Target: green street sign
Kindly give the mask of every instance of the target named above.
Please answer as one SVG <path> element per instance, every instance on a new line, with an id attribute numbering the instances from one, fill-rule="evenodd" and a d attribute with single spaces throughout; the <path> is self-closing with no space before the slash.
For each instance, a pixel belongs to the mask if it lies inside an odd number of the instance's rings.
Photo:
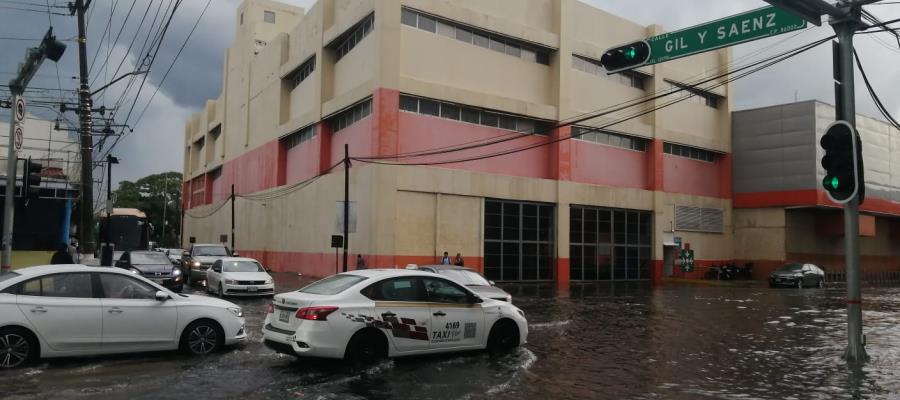
<path id="1" fill-rule="evenodd" d="M 694 250 L 689 250 L 685 249 L 681 251 L 679 258 L 683 272 L 691 272 L 694 267 Z"/>
<path id="2" fill-rule="evenodd" d="M 807 24 L 806 20 L 792 13 L 776 7 L 769 6 L 696 26 L 656 36 L 646 39 L 650 47 L 649 59 L 642 65 L 654 64 L 725 47 L 806 28 Z"/>

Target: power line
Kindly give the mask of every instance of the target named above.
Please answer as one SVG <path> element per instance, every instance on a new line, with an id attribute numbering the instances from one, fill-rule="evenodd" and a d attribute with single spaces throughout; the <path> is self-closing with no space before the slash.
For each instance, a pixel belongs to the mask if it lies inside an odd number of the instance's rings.
<path id="1" fill-rule="evenodd" d="M 473 161 L 502 156 L 533 149 L 581 136 L 580 134 L 558 138 L 503 151 L 453 160 L 411 163 L 384 162 L 371 158 L 350 158 L 354 160 L 369 163 L 387 165 L 398 165 L 419 166 L 440 165 Z M 755 68 L 707 88 L 699 89 L 706 91 L 722 86 L 798 55 L 831 40 L 837 36 L 832 36 L 800 47 L 785 55 L 764 60 L 754 64 Z M 694 94 L 690 94 L 656 107 L 642 111 L 604 125 L 591 128 L 604 129 L 678 103 L 694 96 Z M 689 86 L 679 90 L 688 90 Z M 732 71 L 727 74 L 732 74 L 737 71 Z M 695 85 L 689 88 L 696 89 Z"/>
<path id="2" fill-rule="evenodd" d="M 137 0 L 133 0 L 132 4 L 127 13 L 114 40 L 110 43 L 113 43 L 113 47 L 117 44 L 122 33 L 128 21 L 133 10 Z M 103 62 L 103 64 L 100 69 L 106 68 L 108 65 L 110 57 L 108 52 L 107 58 Z M 99 77 L 99 70 L 98 68 L 98 72 L 94 79 L 91 83 L 92 86 Z M 117 71 L 113 74 L 113 78 L 115 78 Z M 127 51 L 126 56 L 127 58 Z"/>
<path id="3" fill-rule="evenodd" d="M 880 113 L 881 113 L 894 128 L 900 130 L 900 123 L 897 122 L 889 112 L 880 99 L 874 90 L 863 67 L 859 57 L 854 48 L 854 58 L 862 76 L 867 89 L 875 104 Z"/>

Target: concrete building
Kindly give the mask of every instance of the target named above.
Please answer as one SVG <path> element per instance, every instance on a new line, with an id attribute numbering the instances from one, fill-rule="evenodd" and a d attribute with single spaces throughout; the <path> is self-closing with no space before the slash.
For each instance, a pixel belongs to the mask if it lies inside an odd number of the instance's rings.
<path id="1" fill-rule="evenodd" d="M 321 276 L 335 272 L 336 258 L 329 239 L 336 232 L 336 203 L 343 199 L 343 162 L 345 145 L 353 159 L 350 171 L 350 200 L 355 203 L 355 232 L 350 234 L 351 270 L 359 253 L 370 267 L 436 263 L 444 251 L 463 254 L 466 264 L 499 281 L 645 280 L 673 274 L 673 254 L 678 247 L 693 248 L 699 267 L 733 259 L 731 183 L 731 87 L 726 84 L 700 92 L 688 100 L 614 125 L 609 124 L 668 102 L 668 97 L 554 130 L 554 125 L 726 71 L 732 56 L 727 49 L 609 76 L 598 65 L 603 51 L 610 46 L 664 32 L 661 26 L 642 26 L 574 0 L 321 0 L 308 10 L 265 0 L 247 0 L 238 8 L 236 41 L 226 54 L 221 94 L 185 124 L 184 246 L 192 236 L 199 242 L 217 241 L 235 225 L 235 249 L 273 268 Z M 232 186 L 236 192 L 234 222 L 227 208 Z M 499 140 L 508 140 L 484 146 L 457 147 Z M 421 154 L 434 148 L 445 152 Z"/>
<path id="2" fill-rule="evenodd" d="M 835 107 L 814 101 L 802 102 L 735 112 L 733 116 L 734 154 L 734 208 L 735 259 L 754 263 L 759 276 L 785 262 L 810 262 L 820 265 L 828 272 L 845 272 L 843 212 L 839 206 L 830 201 L 821 183 L 825 175 L 820 163 L 823 153 L 819 141 L 827 128 L 835 119 Z M 900 271 L 900 131 L 883 121 L 859 115 L 856 124 L 863 143 L 866 186 L 866 198 L 860 209 L 860 251 L 863 277 Z"/>

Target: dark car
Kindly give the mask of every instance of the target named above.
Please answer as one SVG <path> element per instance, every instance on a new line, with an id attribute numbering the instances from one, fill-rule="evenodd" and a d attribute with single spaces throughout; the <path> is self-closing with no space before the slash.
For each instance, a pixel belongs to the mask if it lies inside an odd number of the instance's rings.
<path id="1" fill-rule="evenodd" d="M 493 282 L 488 280 L 477 272 L 469 268 L 449 265 L 430 265 L 426 266 L 419 266 L 418 269 L 442 275 L 452 279 L 466 286 L 477 294 L 483 297 L 502 301 L 511 302 L 512 296 L 502 289 L 495 286 Z"/>
<path id="2" fill-rule="evenodd" d="M 824 287 L 825 281 L 825 274 L 823 270 L 815 265 L 811 264 L 791 263 L 783 266 L 771 273 L 769 277 L 769 283 L 770 287 L 785 286 L 801 288 L 806 287 L 816 287 L 820 288 Z"/>
<path id="3" fill-rule="evenodd" d="M 120 258 L 116 263 L 116 267 L 122 268 L 143 276 L 167 288 L 176 292 L 180 292 L 183 288 L 184 278 L 181 270 L 178 266 L 173 266 L 169 259 L 164 253 L 153 251 L 132 251 L 128 252 L 124 252 Z"/>
<path id="4" fill-rule="evenodd" d="M 184 252 L 181 260 L 182 270 L 185 274 L 185 278 L 190 285 L 195 285 L 206 280 L 207 271 L 212 265 L 216 261 L 224 257 L 238 257 L 237 252 L 233 252 L 222 244 L 193 244 L 190 249 Z"/>

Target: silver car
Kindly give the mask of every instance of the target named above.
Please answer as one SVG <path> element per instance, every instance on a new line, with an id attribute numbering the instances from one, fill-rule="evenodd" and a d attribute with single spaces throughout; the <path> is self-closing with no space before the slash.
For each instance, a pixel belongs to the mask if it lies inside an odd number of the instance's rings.
<path id="1" fill-rule="evenodd" d="M 477 294 L 483 297 L 502 301 L 511 302 L 512 296 L 501 288 L 495 286 L 494 282 L 488 280 L 476 271 L 470 268 L 450 265 L 428 265 L 416 267 L 417 269 L 442 275 L 450 278 L 464 285 Z"/>

